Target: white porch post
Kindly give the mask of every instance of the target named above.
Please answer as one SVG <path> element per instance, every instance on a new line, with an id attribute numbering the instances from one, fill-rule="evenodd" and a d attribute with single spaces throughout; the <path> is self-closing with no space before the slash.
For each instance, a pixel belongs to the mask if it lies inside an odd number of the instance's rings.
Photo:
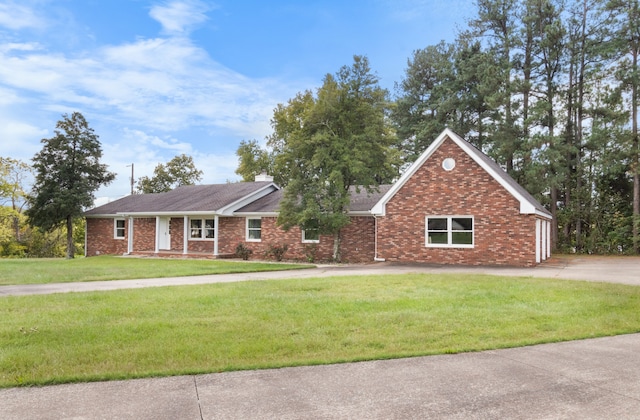
<path id="1" fill-rule="evenodd" d="M 547 239 L 546 244 L 543 245 L 546 246 L 547 250 L 547 256 L 550 257 L 551 257 L 551 225 L 552 225 L 551 221 L 547 221 Z"/>
<path id="2" fill-rule="evenodd" d="M 133 217 L 129 217 L 128 222 L 128 247 L 127 251 L 128 255 L 133 253 L 133 249 L 134 229 L 134 219 Z"/>
<path id="3" fill-rule="evenodd" d="M 536 219 L 535 224 L 535 259 L 536 263 L 540 263 L 541 261 L 541 249 L 543 246 L 541 239 L 541 221 L 540 219 Z"/>
<path id="4" fill-rule="evenodd" d="M 214 218 L 214 250 L 213 255 L 216 256 L 219 254 L 218 242 L 219 236 L 219 218 L 217 214 Z"/>
<path id="5" fill-rule="evenodd" d="M 188 254 L 188 235 L 189 231 L 188 220 L 189 222 L 188 216 L 184 216 L 183 238 L 183 253 L 184 255 Z"/>
<path id="6" fill-rule="evenodd" d="M 542 221 L 542 241 L 540 245 L 541 249 L 541 258 L 544 262 L 547 258 L 547 245 L 546 247 L 547 239 L 547 223 L 549 223 L 546 220 Z"/>
<path id="7" fill-rule="evenodd" d="M 155 253 L 158 254 L 159 252 L 159 247 L 160 237 L 159 239 L 160 231 L 159 227 L 160 225 L 160 217 L 156 215 L 155 239 Z"/>

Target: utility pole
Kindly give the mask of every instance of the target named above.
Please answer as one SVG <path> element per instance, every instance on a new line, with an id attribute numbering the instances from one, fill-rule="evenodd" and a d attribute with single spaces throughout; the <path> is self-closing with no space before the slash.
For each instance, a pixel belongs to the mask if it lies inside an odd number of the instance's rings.
<path id="1" fill-rule="evenodd" d="M 130 181 L 131 191 L 131 195 L 135 194 L 134 193 L 134 163 L 130 164 L 132 165 L 127 165 L 127 167 L 131 166 L 131 174 Z"/>

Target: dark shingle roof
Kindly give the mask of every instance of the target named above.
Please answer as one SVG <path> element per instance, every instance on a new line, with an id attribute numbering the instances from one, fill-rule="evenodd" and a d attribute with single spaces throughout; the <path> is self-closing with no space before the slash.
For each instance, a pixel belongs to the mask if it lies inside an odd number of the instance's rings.
<path id="1" fill-rule="evenodd" d="M 361 189 L 359 193 L 357 192 L 355 187 L 351 187 L 350 191 L 351 193 L 350 211 L 358 212 L 365 211 L 370 211 L 373 207 L 392 186 L 391 184 L 386 184 L 378 186 L 378 191 L 371 192 L 373 193 L 368 193 L 365 189 Z"/>
<path id="2" fill-rule="evenodd" d="M 242 183 L 181 186 L 167 193 L 131 195 L 98 207 L 85 212 L 85 216 L 100 215 L 108 215 L 122 213 L 151 213 L 174 212 L 215 212 L 274 183 L 268 182 L 248 182 Z"/>
<path id="3" fill-rule="evenodd" d="M 283 190 L 277 190 L 241 208 L 236 211 L 238 213 L 273 213 L 278 212 L 280 202 L 283 196 Z"/>
<path id="4" fill-rule="evenodd" d="M 377 192 L 368 193 L 362 187 L 358 193 L 355 186 L 350 188 L 351 195 L 350 212 L 366 212 L 370 210 L 391 187 L 391 185 L 380 185 Z M 279 211 L 279 205 L 283 195 L 283 190 L 278 190 L 241 208 L 236 211 L 238 213 L 274 213 Z"/>

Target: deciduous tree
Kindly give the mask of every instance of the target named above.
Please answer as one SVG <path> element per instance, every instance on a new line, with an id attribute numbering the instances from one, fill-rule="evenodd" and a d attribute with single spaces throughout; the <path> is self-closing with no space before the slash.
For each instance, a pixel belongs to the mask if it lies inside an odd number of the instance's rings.
<path id="1" fill-rule="evenodd" d="M 270 175 L 274 176 L 274 181 L 279 185 L 283 185 L 280 176 L 281 174 L 274 171 L 274 164 L 271 154 L 260 146 L 256 140 L 247 141 L 243 140 L 235 153 L 239 159 L 239 165 L 235 173 L 241 176 L 243 181 L 250 182 L 254 180 L 256 176 L 264 172 Z M 276 175 L 279 179 L 275 179 Z"/>
<path id="2" fill-rule="evenodd" d="M 182 154 L 175 157 L 165 164 L 159 163 L 154 170 L 154 174 L 151 178 L 144 176 L 139 179 L 137 188 L 138 192 L 145 194 L 167 192 L 179 186 L 188 185 L 193 185 L 202 179 L 203 172 L 197 169 L 191 156 Z"/>
<path id="3" fill-rule="evenodd" d="M 333 259 L 340 260 L 340 230 L 349 223 L 348 211 L 352 187 L 372 192 L 380 183 L 390 181 L 397 173 L 397 154 L 394 150 L 395 138 L 387 123 L 388 101 L 388 92 L 378 85 L 378 79 L 370 69 L 368 59 L 362 56 L 354 56 L 353 65 L 342 67 L 336 75 L 326 75 L 322 86 L 315 97 L 311 92 L 300 93 L 285 106 L 281 104 L 276 108 L 272 122 L 274 130 L 268 143 L 276 152 L 276 165 L 287 169 L 290 179 L 285 191 L 277 223 L 286 230 L 296 225 L 302 228 L 318 229 L 319 233 L 334 235 Z"/>

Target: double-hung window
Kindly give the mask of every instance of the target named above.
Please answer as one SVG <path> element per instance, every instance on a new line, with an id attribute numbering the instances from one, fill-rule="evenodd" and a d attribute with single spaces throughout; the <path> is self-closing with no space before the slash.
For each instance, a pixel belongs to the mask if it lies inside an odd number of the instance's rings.
<path id="1" fill-rule="evenodd" d="M 190 239 L 195 239 L 210 240 L 215 238 L 215 219 L 190 219 Z"/>
<path id="2" fill-rule="evenodd" d="M 114 238 L 117 239 L 124 239 L 125 237 L 125 219 L 114 219 Z"/>
<path id="3" fill-rule="evenodd" d="M 319 229 L 317 221 L 310 221 L 302 230 L 302 243 L 319 243 Z"/>
<path id="4" fill-rule="evenodd" d="M 426 247 L 466 247 L 470 248 L 474 246 L 474 220 L 472 216 L 428 216 L 426 219 Z"/>
<path id="5" fill-rule="evenodd" d="M 247 218 L 246 239 L 248 241 L 257 242 L 261 241 L 261 218 Z"/>

